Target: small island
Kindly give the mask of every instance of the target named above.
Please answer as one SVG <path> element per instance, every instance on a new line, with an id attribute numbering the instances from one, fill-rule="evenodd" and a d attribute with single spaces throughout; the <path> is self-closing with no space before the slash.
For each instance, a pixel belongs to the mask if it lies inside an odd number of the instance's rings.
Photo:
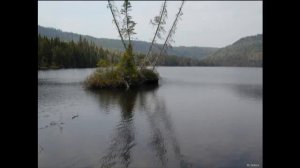
<path id="1" fill-rule="evenodd" d="M 159 48 L 158 53 L 154 55 L 153 47 L 157 47 L 156 40 L 156 36 L 158 39 L 162 39 L 162 34 L 166 33 L 164 26 L 166 23 L 167 14 L 166 5 L 166 0 L 163 4 L 162 8 L 157 16 L 155 16 L 153 20 L 149 20 L 156 28 L 151 44 L 147 53 L 138 66 L 135 60 L 131 38 L 132 35 L 137 34 L 133 31 L 136 24 L 132 19 L 129 12 L 132 6 L 128 0 L 125 0 L 120 11 L 116 7 L 114 3 L 108 0 L 108 6 L 110 10 L 113 17 L 113 21 L 118 31 L 122 43 L 125 50 L 123 54 L 121 55 L 117 64 L 114 64 L 113 61 L 104 60 L 100 60 L 97 65 L 99 68 L 94 72 L 84 81 L 86 88 L 91 89 L 116 88 L 124 88 L 128 89 L 134 87 L 138 87 L 144 85 L 158 85 L 159 75 L 155 70 L 156 65 L 158 60 L 161 56 L 166 54 L 166 50 L 171 44 L 174 33 L 175 35 L 176 26 L 180 17 L 182 14 L 182 8 L 185 1 L 182 1 L 181 5 L 172 24 L 172 26 L 166 35 L 163 46 Z M 123 19 L 120 21 L 116 19 L 119 17 L 121 13 Z M 151 65 L 153 69 L 147 69 L 147 65 Z M 110 66 L 112 68 L 106 68 Z"/>
<path id="2" fill-rule="evenodd" d="M 144 68 L 140 69 L 135 65 L 134 60 L 132 49 L 132 46 L 129 44 L 128 48 L 122 57 L 119 63 L 111 68 L 107 67 L 108 68 L 99 68 L 88 77 L 85 82 L 85 86 L 90 89 L 113 88 L 125 88 L 138 87 L 144 85 L 158 85 L 159 74 L 153 70 Z M 109 64 L 106 60 L 100 60 L 97 66 L 103 67 Z"/>

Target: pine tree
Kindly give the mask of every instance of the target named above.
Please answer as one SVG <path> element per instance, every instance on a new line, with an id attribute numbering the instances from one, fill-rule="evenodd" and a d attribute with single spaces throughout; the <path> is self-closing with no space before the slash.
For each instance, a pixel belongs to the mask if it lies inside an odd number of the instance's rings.
<path id="1" fill-rule="evenodd" d="M 132 16 L 129 15 L 129 13 L 132 9 L 131 3 L 127 0 L 125 0 L 123 4 L 123 8 L 121 9 L 121 13 L 123 16 L 123 24 L 121 30 L 122 36 L 123 34 L 126 40 L 128 37 L 128 45 L 132 44 L 131 43 L 131 36 L 137 33 L 134 32 L 134 28 L 136 24 L 132 19 Z"/>

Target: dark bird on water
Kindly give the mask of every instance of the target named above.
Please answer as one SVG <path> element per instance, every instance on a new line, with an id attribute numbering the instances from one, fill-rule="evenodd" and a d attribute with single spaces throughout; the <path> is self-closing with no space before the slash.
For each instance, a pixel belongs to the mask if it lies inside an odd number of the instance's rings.
<path id="1" fill-rule="evenodd" d="M 79 115 L 74 115 L 76 116 L 72 116 L 72 120 L 73 119 L 77 117 L 79 117 Z"/>

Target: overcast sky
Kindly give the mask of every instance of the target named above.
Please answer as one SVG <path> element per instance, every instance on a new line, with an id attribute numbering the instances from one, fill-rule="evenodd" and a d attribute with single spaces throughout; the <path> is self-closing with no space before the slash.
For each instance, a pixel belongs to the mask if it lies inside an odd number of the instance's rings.
<path id="1" fill-rule="evenodd" d="M 178 23 L 178 27 L 174 36 L 175 42 L 172 46 L 193 46 L 216 47 L 223 47 L 230 44 L 243 37 L 262 33 L 262 1 L 186 1 L 183 7 L 183 13 L 182 20 Z M 80 1 L 65 1 L 61 2 L 55 1 L 38 1 L 38 25 L 56 28 L 65 31 L 88 35 L 100 38 L 108 38 L 119 39 L 117 31 L 112 21 L 112 17 L 106 1 L 90 1 L 86 2 Z M 137 23 L 136 28 L 136 33 L 135 38 L 144 41 L 150 41 L 152 40 L 155 29 L 150 23 L 150 19 L 159 13 L 163 1 L 144 1 L 136 2 L 132 1 L 132 14 L 133 20 Z M 181 2 L 172 1 L 167 3 L 168 18 L 166 28 L 167 31 L 171 26 Z M 121 2 L 116 2 L 120 10 Z"/>

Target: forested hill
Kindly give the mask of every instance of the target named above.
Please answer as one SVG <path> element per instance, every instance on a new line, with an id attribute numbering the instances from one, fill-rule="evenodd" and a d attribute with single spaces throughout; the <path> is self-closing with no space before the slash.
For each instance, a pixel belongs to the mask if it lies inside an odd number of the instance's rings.
<path id="1" fill-rule="evenodd" d="M 240 39 L 231 45 L 225 47 L 220 49 L 212 55 L 200 61 L 203 63 L 209 66 L 242 66 L 257 67 L 261 67 L 263 62 L 262 45 L 262 34 L 257 34 L 259 35 L 252 36 L 248 36 Z"/>
<path id="2" fill-rule="evenodd" d="M 218 50 L 218 48 L 208 47 L 188 47 L 181 46 L 177 47 L 173 47 L 173 48 L 168 50 L 168 54 L 183 57 L 187 57 L 201 60 L 202 59 L 212 54 Z M 80 34 L 73 33 L 69 32 L 64 32 L 60 30 L 57 29 L 40 26 L 38 26 L 38 33 L 43 36 L 48 36 L 46 37 L 53 38 L 58 37 L 62 40 L 65 41 L 69 41 L 73 40 L 74 42 L 78 42 L 79 40 Z M 82 37 L 86 39 L 90 42 L 93 42 L 96 46 L 105 48 L 110 49 L 114 49 L 118 50 L 123 51 L 123 48 L 122 44 L 120 40 L 103 38 L 96 38 L 91 36 L 85 35 L 81 35 Z M 134 50 L 138 51 L 136 52 L 144 53 L 144 54 L 148 51 L 150 44 L 149 42 L 139 41 L 133 41 L 134 46 Z"/>

